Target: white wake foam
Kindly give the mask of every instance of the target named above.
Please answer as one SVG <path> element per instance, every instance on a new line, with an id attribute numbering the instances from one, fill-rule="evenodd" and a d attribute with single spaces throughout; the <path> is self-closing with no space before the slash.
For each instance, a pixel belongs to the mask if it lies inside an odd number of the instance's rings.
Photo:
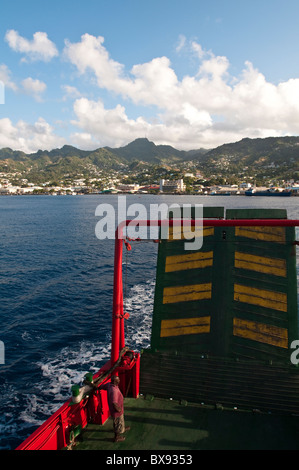
<path id="1" fill-rule="evenodd" d="M 64 347 L 53 357 L 46 356 L 43 361 L 38 362 L 36 366 L 40 369 L 42 377 L 40 381 L 34 385 L 31 393 L 24 394 L 25 407 L 19 416 L 25 428 L 29 425 L 39 426 L 64 403 L 71 396 L 71 388 L 73 384 L 81 383 L 87 372 L 97 372 L 104 363 L 110 358 L 111 344 L 111 336 L 109 332 L 100 345 L 89 341 L 82 341 L 77 345 Z M 125 324 L 126 345 L 137 351 L 149 346 L 150 342 L 152 315 L 155 281 L 149 281 L 143 284 L 137 284 L 131 288 L 125 301 L 126 311 L 131 315 Z"/>

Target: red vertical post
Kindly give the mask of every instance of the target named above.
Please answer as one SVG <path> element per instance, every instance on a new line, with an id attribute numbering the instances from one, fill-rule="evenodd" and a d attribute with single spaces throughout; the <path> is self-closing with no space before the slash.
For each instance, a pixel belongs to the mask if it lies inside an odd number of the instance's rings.
<path id="1" fill-rule="evenodd" d="M 121 309 L 120 328 L 120 342 L 119 349 L 122 350 L 125 346 L 125 337 L 124 320 L 124 316 L 123 318 L 124 313 L 123 296 L 123 285 L 121 285 Z"/>
<path id="2" fill-rule="evenodd" d="M 122 253 L 123 249 L 122 230 L 117 228 L 115 236 L 115 248 L 114 271 L 114 281 L 113 300 L 112 323 L 112 336 L 111 355 L 111 359 L 112 363 L 116 362 L 119 356 L 120 348 L 120 323 L 122 311 L 122 303 L 123 299 L 122 290 Z"/>

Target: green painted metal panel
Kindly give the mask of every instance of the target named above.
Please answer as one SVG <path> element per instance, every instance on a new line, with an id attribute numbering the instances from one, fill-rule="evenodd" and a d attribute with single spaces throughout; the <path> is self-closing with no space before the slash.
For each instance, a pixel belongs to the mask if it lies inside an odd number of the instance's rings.
<path id="1" fill-rule="evenodd" d="M 248 209 L 226 209 L 226 219 L 246 219 L 244 218 L 253 219 L 287 219 L 287 209 L 262 209 L 250 208 Z"/>
<path id="2" fill-rule="evenodd" d="M 206 206 L 202 206 L 203 212 L 203 218 L 224 218 L 224 207 L 218 207 L 210 206 L 212 207 Z M 195 212 L 195 208 L 193 205 L 191 208 L 191 218 L 194 218 Z M 169 213 L 169 218 L 173 218 L 173 213 L 171 210 Z M 183 207 L 181 207 L 181 215 L 183 212 Z"/>
<path id="3" fill-rule="evenodd" d="M 233 228 L 232 243 L 228 249 L 233 252 L 234 261 L 228 268 L 230 283 L 230 298 L 228 304 L 228 310 L 232 327 L 229 341 L 230 345 L 230 355 L 249 358 L 267 359 L 290 362 L 290 343 L 298 337 L 297 279 L 296 272 L 295 227 L 264 227 L 248 228 Z M 232 210 L 226 212 L 226 218 L 286 218 L 286 210 L 263 210 L 248 211 Z"/>
<path id="4" fill-rule="evenodd" d="M 110 466 L 116 468 L 119 463 L 128 463 L 127 468 L 144 468 L 143 462 L 139 462 L 140 457 L 136 450 L 143 450 L 147 451 L 143 456 L 149 455 L 148 451 L 152 451 L 153 468 L 165 468 L 160 463 L 165 463 L 166 468 L 170 467 L 170 458 L 176 467 L 181 468 L 183 462 L 190 463 L 190 453 L 195 461 L 195 450 L 283 450 L 299 450 L 299 444 L 297 434 L 297 416 L 278 415 L 274 413 L 248 413 L 232 411 L 225 407 L 221 412 L 214 406 L 205 406 L 188 402 L 184 405 L 185 401 L 164 399 L 147 396 L 137 399 L 125 398 L 125 424 L 131 428 L 125 435 L 125 441 L 114 442 L 113 420 L 109 418 L 103 427 L 90 422 L 78 438 L 72 450 L 77 451 L 88 450 L 95 451 L 103 451 L 99 458 L 109 466 L 110 461 L 114 460 L 118 463 Z M 131 460 L 136 458 L 136 463 Z"/>
<path id="5" fill-rule="evenodd" d="M 216 356 L 285 361 L 289 361 L 290 355 L 289 345 L 298 335 L 297 288 L 295 249 L 295 229 L 291 227 L 205 227 L 201 250 L 185 252 L 184 245 L 185 240 L 160 240 L 157 268 L 157 275 L 151 343 L 152 349 L 163 351 L 180 351 L 212 354 Z M 239 218 L 286 218 L 286 210 L 255 210 L 226 210 L 226 218 L 234 219 Z M 224 208 L 208 208 L 204 214 L 208 217 L 224 216 Z"/>

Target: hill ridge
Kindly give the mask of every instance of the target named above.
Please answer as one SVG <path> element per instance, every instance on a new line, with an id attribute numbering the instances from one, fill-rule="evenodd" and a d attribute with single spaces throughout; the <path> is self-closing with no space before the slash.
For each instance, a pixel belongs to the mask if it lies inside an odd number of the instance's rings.
<path id="1" fill-rule="evenodd" d="M 114 148 L 106 146 L 97 148 L 93 150 L 82 150 L 67 144 L 60 148 L 55 148 L 51 150 L 39 150 L 33 153 L 27 153 L 9 148 L 0 148 L 0 172 L 26 172 L 37 181 L 37 173 L 44 173 L 43 179 L 63 178 L 66 174 L 73 178 L 76 174 L 91 174 L 90 167 L 100 170 L 114 170 L 119 171 L 125 168 L 141 168 L 145 165 L 153 165 L 160 166 L 175 165 L 179 167 L 193 166 L 206 177 L 213 175 L 220 175 L 224 178 L 235 176 L 239 178 L 258 175 L 261 179 L 267 176 L 299 179 L 299 136 L 283 136 L 283 137 L 251 138 L 245 138 L 233 143 L 226 143 L 213 149 L 196 149 L 189 151 L 179 150 L 169 145 L 157 145 L 146 138 L 138 138 L 122 147 Z"/>

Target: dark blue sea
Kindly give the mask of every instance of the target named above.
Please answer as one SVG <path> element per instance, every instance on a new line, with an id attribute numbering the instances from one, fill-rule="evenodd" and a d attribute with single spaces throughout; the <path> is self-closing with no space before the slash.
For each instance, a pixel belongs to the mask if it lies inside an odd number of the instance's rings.
<path id="1" fill-rule="evenodd" d="M 86 372 L 96 372 L 109 358 L 110 353 L 113 282 L 114 240 L 99 240 L 94 231 L 99 220 L 95 209 L 101 204 L 111 204 L 118 212 L 118 195 L 88 195 L 81 196 L 0 196 L 0 339 L 5 345 L 5 361 L 0 366 L 0 449 L 14 449 L 69 398 L 72 384 L 81 382 Z M 137 351 L 150 345 L 151 321 L 155 281 L 157 245 L 150 241 L 132 242 L 132 250 L 124 253 L 124 271 L 125 309 L 131 314 L 126 326 L 126 343 Z M 172 203 L 187 204 L 202 204 L 207 206 L 287 208 L 289 218 L 299 219 L 299 198 L 276 198 L 232 196 L 227 197 L 126 195 L 127 206 L 141 202 L 149 210 L 150 204 Z"/>

